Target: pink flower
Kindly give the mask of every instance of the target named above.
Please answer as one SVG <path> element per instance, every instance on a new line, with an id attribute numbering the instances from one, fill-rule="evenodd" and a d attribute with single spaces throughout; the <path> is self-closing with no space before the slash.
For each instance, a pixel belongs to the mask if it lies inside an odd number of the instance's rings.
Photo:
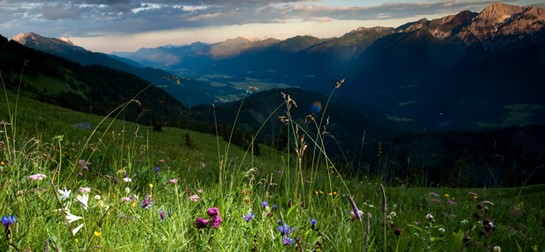
<path id="1" fill-rule="evenodd" d="M 33 174 L 35 175 L 31 175 L 30 174 L 29 179 L 39 181 L 43 180 L 43 179 L 48 177 L 44 174 Z"/>
<path id="2" fill-rule="evenodd" d="M 433 197 L 439 197 L 440 195 L 438 193 L 434 192 L 430 192 L 429 195 Z"/>
<path id="3" fill-rule="evenodd" d="M 211 218 L 213 228 L 217 229 L 216 228 L 222 223 L 222 220 L 220 216 L 219 215 Z"/>
<path id="4" fill-rule="evenodd" d="M 448 204 L 454 207 L 458 205 L 457 204 L 455 201 L 448 199 L 447 202 Z"/>
<path id="5" fill-rule="evenodd" d="M 195 195 L 197 194 L 189 196 L 189 200 L 192 202 L 196 202 L 200 199 L 199 195 Z"/>
<path id="6" fill-rule="evenodd" d="M 123 202 L 129 202 L 132 200 L 128 197 L 122 197 L 121 200 Z"/>
<path id="7" fill-rule="evenodd" d="M 124 177 L 126 178 L 123 178 L 124 182 L 128 183 L 132 182 L 132 179 L 128 177 Z"/>
<path id="8" fill-rule="evenodd" d="M 441 200 L 436 198 L 435 198 L 431 200 L 432 202 L 437 204 L 441 204 Z"/>
<path id="9" fill-rule="evenodd" d="M 195 226 L 200 229 L 203 228 L 205 228 L 208 223 L 208 221 L 207 220 L 200 217 L 198 217 L 195 222 Z"/>
<path id="10" fill-rule="evenodd" d="M 83 194 L 86 193 L 90 193 L 91 189 L 88 187 L 80 187 L 78 191 Z"/>
<path id="11" fill-rule="evenodd" d="M 207 212 L 209 216 L 214 217 L 220 216 L 219 215 L 219 209 L 217 208 L 209 208 Z"/>
<path id="12" fill-rule="evenodd" d="M 196 191 L 199 193 L 203 193 L 203 189 L 200 188 Z"/>
<path id="13" fill-rule="evenodd" d="M 172 178 L 168 181 L 173 184 L 177 184 L 178 183 L 178 179 L 176 178 Z"/>

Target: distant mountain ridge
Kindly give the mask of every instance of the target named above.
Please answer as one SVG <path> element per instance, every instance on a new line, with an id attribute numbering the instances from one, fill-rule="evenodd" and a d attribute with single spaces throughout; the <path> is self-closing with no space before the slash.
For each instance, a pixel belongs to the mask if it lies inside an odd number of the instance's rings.
<path id="1" fill-rule="evenodd" d="M 145 64 L 164 67 L 173 71 L 179 70 L 227 86 L 237 83 L 259 83 L 264 87 L 279 83 L 284 85 L 317 91 L 327 91 L 338 79 L 346 79 L 346 88 L 340 89 L 338 95 L 345 95 L 384 112 L 401 127 L 410 130 L 480 129 L 484 127 L 499 127 L 524 124 L 545 123 L 545 103 L 536 95 L 545 93 L 545 88 L 540 84 L 545 67 L 545 10 L 537 7 L 523 7 L 494 2 L 479 12 L 466 11 L 432 20 L 423 19 L 402 25 L 396 28 L 386 27 L 358 28 L 337 38 L 320 39 L 309 36 L 299 36 L 276 42 L 269 39 L 267 43 L 237 37 L 238 45 L 228 41 L 210 45 L 201 43 L 187 46 L 173 46 L 142 50 L 122 55 Z M 212 47 L 220 47 L 227 42 L 233 54 L 214 57 L 210 52 Z M 150 58 L 155 54 L 178 59 L 165 64 Z"/>

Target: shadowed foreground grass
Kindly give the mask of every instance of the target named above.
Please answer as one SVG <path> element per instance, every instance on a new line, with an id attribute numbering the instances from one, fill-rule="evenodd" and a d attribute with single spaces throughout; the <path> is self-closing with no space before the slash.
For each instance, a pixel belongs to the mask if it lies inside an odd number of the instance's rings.
<path id="1" fill-rule="evenodd" d="M 260 156 L 256 157 L 213 136 L 180 129 L 164 128 L 162 132 L 154 132 L 149 128 L 119 120 L 106 119 L 20 98 L 16 115 L 8 113 L 7 102 L 4 97 L 0 101 L 0 212 L 5 229 L 0 240 L 0 251 L 284 251 L 544 251 L 545 186 L 540 185 L 521 188 L 475 189 L 447 188 L 387 187 L 383 196 L 379 179 L 344 177 L 334 172 L 329 163 L 317 164 L 310 168 L 298 162 L 298 155 L 287 155 L 262 146 Z M 80 129 L 74 125 L 84 122 L 92 125 L 92 129 Z M 185 133 L 191 137 L 191 146 L 185 145 Z M 354 199 L 355 206 L 351 206 L 349 197 Z M 10 102 L 10 112 L 16 106 Z"/>

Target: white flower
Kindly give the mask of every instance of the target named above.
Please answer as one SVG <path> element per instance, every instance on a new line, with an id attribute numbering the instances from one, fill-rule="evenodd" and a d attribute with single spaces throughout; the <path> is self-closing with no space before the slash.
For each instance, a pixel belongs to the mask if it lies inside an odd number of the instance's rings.
<path id="1" fill-rule="evenodd" d="M 94 199 L 98 201 L 101 200 L 101 196 L 100 195 L 96 195 L 95 194 Z"/>
<path id="2" fill-rule="evenodd" d="M 127 187 L 125 189 L 125 193 L 128 194 L 129 194 L 131 190 L 129 189 L 131 188 Z"/>
<path id="3" fill-rule="evenodd" d="M 429 212 L 426 216 L 426 219 L 431 222 L 434 222 L 434 216 L 430 213 Z"/>
<path id="4" fill-rule="evenodd" d="M 80 195 L 76 196 L 76 201 L 78 201 L 81 205 L 82 203 L 83 208 L 87 211 L 88 205 L 89 195 L 87 194 L 82 194 L 84 195 Z"/>
<path id="5" fill-rule="evenodd" d="M 445 229 L 441 227 L 441 228 L 438 229 L 439 232 L 444 233 L 445 233 L 446 230 Z"/>
<path id="6" fill-rule="evenodd" d="M 468 220 L 466 219 L 464 219 L 459 223 L 463 224 L 467 224 L 468 222 Z"/>
<path id="7" fill-rule="evenodd" d="M 66 210 L 66 215 L 65 217 L 69 224 L 70 223 L 71 223 L 78 220 L 82 219 L 84 217 L 74 215 L 67 211 Z"/>
<path id="8" fill-rule="evenodd" d="M 124 182 L 128 183 L 132 182 L 132 179 L 128 177 L 124 177 L 126 178 L 123 178 Z"/>
<path id="9" fill-rule="evenodd" d="M 73 229 L 72 231 L 72 235 L 74 235 L 82 228 L 84 224 L 80 224 L 80 225 Z"/>
<path id="10" fill-rule="evenodd" d="M 493 248 L 493 252 L 501 252 L 501 247 L 497 245 L 496 244 Z"/>
<path id="11" fill-rule="evenodd" d="M 58 190 L 59 196 L 58 194 L 58 199 L 62 201 L 63 200 L 68 199 L 71 193 L 71 190 L 66 190 L 66 189 L 64 190 L 60 189 Z"/>

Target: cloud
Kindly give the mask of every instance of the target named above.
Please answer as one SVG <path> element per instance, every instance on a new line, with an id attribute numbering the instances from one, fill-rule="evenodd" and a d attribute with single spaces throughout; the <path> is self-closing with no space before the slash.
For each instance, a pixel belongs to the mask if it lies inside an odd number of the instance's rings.
<path id="1" fill-rule="evenodd" d="M 52 36 L 93 36 L 104 34 L 143 33 L 186 28 L 190 29 L 206 27 L 252 24 L 286 23 L 294 21 L 301 22 L 309 21 L 323 23 L 339 20 L 375 20 L 398 19 L 426 15 L 436 15 L 442 13 L 454 13 L 466 9 L 478 11 L 494 1 L 483 0 L 469 1 L 448 1 L 443 0 L 395 3 L 389 3 L 370 5 L 338 6 L 328 5 L 318 0 L 195 0 L 74 0 L 69 2 L 57 0 L 20 0 L 16 1 L 0 0 L 0 27 L 13 34 L 24 31 L 32 31 Z"/>

